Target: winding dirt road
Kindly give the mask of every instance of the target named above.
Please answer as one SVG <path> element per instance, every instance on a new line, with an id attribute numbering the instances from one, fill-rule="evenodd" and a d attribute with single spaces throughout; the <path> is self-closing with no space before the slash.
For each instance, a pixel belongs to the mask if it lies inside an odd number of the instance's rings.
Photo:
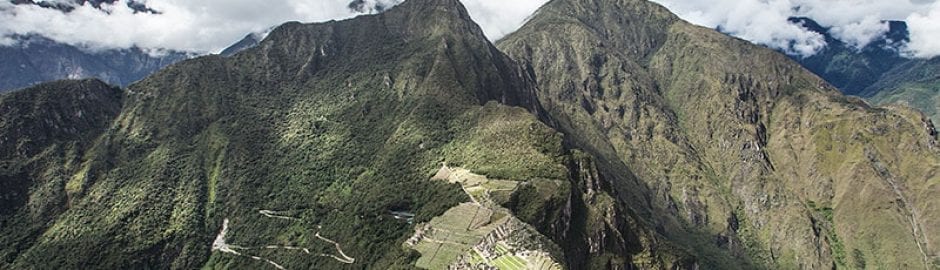
<path id="1" fill-rule="evenodd" d="M 317 226 L 318 231 L 315 235 L 316 238 L 333 245 L 336 249 L 339 256 L 331 254 L 319 253 L 313 253 L 307 248 L 288 246 L 270 245 L 262 247 L 258 247 L 254 248 L 231 245 L 226 242 L 226 235 L 229 227 L 229 219 L 224 219 L 222 228 L 212 245 L 212 251 L 217 251 L 221 252 L 249 258 L 267 263 L 280 270 L 287 270 L 283 266 L 269 259 L 263 257 L 245 254 L 242 253 L 247 250 L 276 249 L 280 249 L 292 251 L 300 251 L 309 255 L 321 257 L 328 257 L 342 263 L 349 264 L 355 263 L 355 258 L 348 256 L 342 249 L 341 245 L 333 240 L 322 236 L 320 232 L 323 226 Z M 293 221 L 300 221 L 299 218 L 292 217 L 278 214 L 278 211 L 268 210 L 260 210 L 259 213 L 265 217 Z"/>

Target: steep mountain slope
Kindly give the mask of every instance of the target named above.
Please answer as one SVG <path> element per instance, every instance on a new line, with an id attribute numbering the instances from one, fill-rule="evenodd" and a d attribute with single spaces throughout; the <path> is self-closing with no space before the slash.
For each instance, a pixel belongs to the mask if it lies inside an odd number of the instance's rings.
<path id="1" fill-rule="evenodd" d="M 881 76 L 896 67 L 910 61 L 901 55 L 900 50 L 909 39 L 909 34 L 906 23 L 899 21 L 888 21 L 888 31 L 865 46 L 859 49 L 834 37 L 830 29 L 826 28 L 809 18 L 800 18 L 791 18 L 790 21 L 801 25 L 808 29 L 824 36 L 827 46 L 816 54 L 808 57 L 796 56 L 790 56 L 799 63 L 848 95 L 858 95 L 864 90 L 877 82 Z"/>
<path id="2" fill-rule="evenodd" d="M 60 171 L 63 163 L 74 163 L 81 155 L 81 150 L 91 144 L 93 139 L 103 132 L 120 110 L 122 95 L 120 91 L 99 81 L 87 80 L 85 81 L 66 81 L 43 84 L 27 90 L 0 96 L 0 139 L 0 158 L 5 161 L 3 168 L 3 196 L 0 200 L 0 210 L 6 218 L 11 210 L 23 207 L 28 198 L 29 183 L 22 182 L 24 173 L 39 172 L 54 174 Z M 52 190 L 44 190 L 54 194 L 46 194 L 50 200 L 63 199 Z M 45 183 L 35 183 L 44 189 L 53 189 Z M 39 211 L 27 212 L 37 217 L 43 214 Z M 68 158 L 64 160 L 56 160 L 62 157 Z"/>
<path id="3" fill-rule="evenodd" d="M 618 199 L 662 231 L 669 239 L 701 245 L 697 250 L 717 249 L 739 260 L 774 268 L 817 268 L 869 266 L 891 268 L 937 267 L 938 190 L 936 132 L 919 114 L 898 109 L 873 108 L 847 97 L 781 54 L 681 21 L 660 6 L 640 0 L 556 0 L 547 4 L 520 30 L 498 42 L 500 49 L 531 67 L 539 84 L 538 96 L 554 125 L 571 139 L 572 143 L 599 158 L 600 170 L 625 192 Z M 720 268 L 722 258 L 699 253 L 698 264 Z M 697 239 L 692 231 L 707 235 Z"/>
<path id="4" fill-rule="evenodd" d="M 17 38 L 19 44 L 8 46 L 0 46 L 0 58 L 5 60 L 0 66 L 0 92 L 31 86 L 42 82 L 65 79 L 98 78 L 112 84 L 125 86 L 138 80 L 170 64 L 190 58 L 190 54 L 179 52 L 166 52 L 160 55 L 152 55 L 138 48 L 91 51 L 64 44 L 39 36 L 22 36 Z"/>
<path id="5" fill-rule="evenodd" d="M 99 135 L 106 131 L 121 109 L 123 93 L 97 80 L 49 82 L 48 83 L 0 96 L 0 177 L 0 240 L 5 246 L 0 252 L 0 267 L 7 269 L 6 263 L 12 260 L 10 251 L 25 248 L 32 244 L 57 216 L 67 210 L 70 192 L 81 187 L 68 179 L 83 167 L 101 165 L 83 162 L 83 157 L 97 150 L 92 147 Z"/>
<path id="6" fill-rule="evenodd" d="M 898 67 L 885 74 L 878 82 L 865 90 L 861 95 L 874 104 L 885 105 L 899 103 L 921 110 L 931 118 L 935 124 L 940 122 L 940 57 L 928 60 L 914 60 Z"/>
<path id="7" fill-rule="evenodd" d="M 564 239 L 581 244 L 588 235 L 605 241 L 605 235 L 636 235 L 619 227 L 585 226 L 575 217 L 590 216 L 599 224 L 621 225 L 611 212 L 585 213 L 583 198 L 611 198 L 598 185 L 590 158 L 566 152 L 559 135 L 517 105 L 539 111 L 531 92 L 534 86 L 522 70 L 489 43 L 458 2 L 451 0 L 411 0 L 385 13 L 347 21 L 312 24 L 289 23 L 275 29 L 262 44 L 230 57 L 208 56 L 173 65 L 128 88 L 121 112 L 93 144 L 75 146 L 77 154 L 42 149 L 53 158 L 67 165 L 54 172 L 44 168 L 4 169 L 5 182 L 25 184 L 31 192 L 24 203 L 22 192 L 3 189 L 3 197 L 20 202 L 5 208 L 0 252 L 4 268 L 263 268 L 391 268 L 412 266 L 423 255 L 403 244 L 415 234 L 416 225 L 447 218 L 446 211 L 472 199 L 459 186 L 430 178 L 443 162 L 516 184 L 517 189 L 486 192 L 496 202 L 530 225 L 512 224 L 533 229 L 521 240 L 510 234 L 497 246 L 543 250 L 558 263 L 567 263 L 549 244 L 536 239 Z M 24 114 L 3 114 L 4 121 L 21 122 L 28 120 Z M 672 253 L 663 251 L 649 263 L 668 264 L 677 257 L 656 260 Z M 17 144 L 51 131 L 37 128 L 38 135 L 16 137 Z M 35 88 L 12 93 L 9 97 L 40 91 Z M 398 220 L 413 212 L 415 224 Z M 17 103 L 34 99 L 18 96 Z M 65 196 L 42 196 L 46 191 Z M 42 108 L 53 112 L 57 105 Z"/>

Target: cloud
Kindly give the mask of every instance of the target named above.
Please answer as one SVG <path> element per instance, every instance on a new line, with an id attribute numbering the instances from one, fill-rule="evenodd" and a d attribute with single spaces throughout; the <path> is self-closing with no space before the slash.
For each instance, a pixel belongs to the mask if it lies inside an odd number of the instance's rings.
<path id="1" fill-rule="evenodd" d="M 931 7 L 928 12 L 911 14 L 907 19 L 911 36 L 912 42 L 907 45 L 906 51 L 915 57 L 922 58 L 930 58 L 940 56 L 940 2 L 936 2 Z"/>
<path id="2" fill-rule="evenodd" d="M 404 0 L 354 0 L 346 6 L 356 12 L 365 13 L 375 13 L 382 12 L 402 2 Z"/>
<path id="3" fill-rule="evenodd" d="M 316 22 L 349 18 L 364 13 L 373 13 L 397 4 L 403 0 L 215 0 L 136 0 L 161 14 L 136 12 L 127 6 L 127 0 L 119 0 L 113 5 L 104 4 L 100 10 L 89 5 L 74 5 L 75 9 L 68 13 L 32 5 L 14 5 L 9 1 L 1 0 L 0 7 L 0 45 L 10 45 L 10 35 L 39 34 L 60 42 L 91 48 L 124 48 L 135 46 L 146 48 L 169 49 L 205 53 L 219 51 L 250 33 L 259 33 L 288 21 Z M 496 39 L 518 28 L 527 16 L 544 3 L 544 0 L 522 0 L 514 1 L 492 0 L 463 0 L 470 12 L 490 37 Z M 73 0 L 53 0 L 49 2 L 70 3 Z M 352 3 L 360 12 L 351 9 Z"/>
<path id="4" fill-rule="evenodd" d="M 0 45 L 11 44 L 10 35 L 39 34 L 60 42 L 94 48 L 124 48 L 132 46 L 155 49 L 167 49 L 197 52 L 217 52 L 250 33 L 259 33 L 288 21 L 315 22 L 353 17 L 360 14 L 349 8 L 351 2 L 364 4 L 363 12 L 376 12 L 403 0 L 136 0 L 161 13 L 157 14 L 137 12 L 126 6 L 128 0 L 119 0 L 113 5 L 104 5 L 105 13 L 88 5 L 76 7 L 72 12 L 66 13 L 30 5 L 14 5 L 7 1 L 0 1 Z M 884 20 L 907 20 L 911 31 L 911 41 L 904 50 L 911 56 L 928 57 L 940 55 L 940 0 L 651 0 L 663 5 L 692 23 L 715 28 L 753 42 L 784 50 L 792 54 L 808 56 L 827 46 L 823 37 L 787 20 L 791 16 L 809 17 L 832 30 L 833 36 L 853 46 L 862 47 L 888 30 Z M 497 40 L 519 28 L 546 0 L 462 0 L 472 16 L 491 40 Z M 73 0 L 53 0 L 59 2 L 68 2 Z"/>
<path id="5" fill-rule="evenodd" d="M 161 14 L 155 14 L 135 12 L 125 4 L 127 0 L 119 0 L 113 5 L 101 5 L 105 12 L 88 5 L 79 6 L 67 13 L 31 5 L 14 5 L 7 1 L 0 1 L 0 35 L 7 37 L 16 34 L 20 35 L 39 34 L 63 43 L 103 48 L 125 48 L 133 46 L 201 52 L 217 52 L 249 33 L 262 32 L 269 28 L 291 20 L 311 22 L 348 18 L 359 14 L 348 8 L 349 0 L 267 0 L 263 1 L 243 0 L 154 0 L 140 1 Z"/>
<path id="6" fill-rule="evenodd" d="M 937 36 L 940 36 L 940 10 L 937 6 L 938 0 L 736 0 L 652 0 L 665 6 L 683 18 L 693 23 L 708 27 L 720 27 L 723 31 L 748 40 L 804 56 L 812 55 L 825 46 L 825 41 L 818 35 L 800 26 L 787 21 L 789 17 L 809 17 L 826 27 L 830 27 L 833 36 L 855 47 L 863 47 L 889 30 L 885 20 L 906 20 L 910 25 L 912 37 L 908 48 L 911 54 L 920 57 L 940 55 Z M 923 10 L 933 10 L 927 14 Z"/>
<path id="7" fill-rule="evenodd" d="M 509 1 L 503 0 L 462 0 L 471 16 L 481 27 L 486 35 L 492 40 L 497 40 L 521 27 L 524 22 L 540 7 L 548 0 L 513 0 Z"/>

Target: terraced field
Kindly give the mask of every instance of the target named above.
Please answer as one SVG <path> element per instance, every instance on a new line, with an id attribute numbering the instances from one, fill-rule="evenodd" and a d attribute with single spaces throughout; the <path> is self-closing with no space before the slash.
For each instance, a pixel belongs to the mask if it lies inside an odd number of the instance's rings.
<path id="1" fill-rule="evenodd" d="M 519 183 L 513 181 L 491 180 L 484 176 L 471 173 L 468 169 L 450 168 L 445 165 L 431 180 L 444 180 L 461 185 L 466 193 L 472 198 L 472 202 L 464 203 L 450 209 L 440 216 L 434 218 L 428 223 L 418 225 L 415 234 L 406 244 L 422 254 L 415 265 L 420 268 L 431 269 L 447 269 L 455 264 L 468 266 L 487 265 L 506 270 L 527 269 L 563 269 L 547 253 L 516 248 L 510 243 L 501 239 L 494 245 L 487 245 L 486 240 L 501 237 L 506 238 L 517 231 L 527 231 L 527 229 L 505 229 L 519 227 L 526 228 L 524 224 L 513 216 L 509 210 L 498 205 L 491 197 L 492 192 L 513 192 Z M 531 237 L 541 237 L 532 229 L 531 232 L 523 232 Z M 520 256 L 517 251 L 523 252 L 533 256 Z"/>

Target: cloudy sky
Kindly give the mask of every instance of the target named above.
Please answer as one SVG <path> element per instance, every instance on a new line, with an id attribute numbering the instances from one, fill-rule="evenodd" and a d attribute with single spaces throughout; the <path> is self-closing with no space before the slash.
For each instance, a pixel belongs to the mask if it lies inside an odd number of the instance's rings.
<path id="1" fill-rule="evenodd" d="M 88 6 L 80 6 L 69 13 L 27 5 L 12 5 L 8 0 L 0 0 L 0 44 L 11 44 L 10 34 L 40 34 L 62 42 L 96 48 L 109 48 L 133 46 L 203 52 L 217 52 L 250 32 L 260 32 L 286 21 L 312 22 L 348 18 L 358 14 L 346 8 L 351 0 L 139 0 L 162 14 L 135 13 L 122 3 L 112 6 L 105 6 L 107 13 Z M 708 27 L 720 26 L 727 32 L 739 37 L 772 47 L 785 49 L 796 54 L 809 55 L 826 45 L 822 37 L 786 21 L 789 16 L 810 16 L 825 26 L 832 27 L 838 38 L 861 47 L 888 29 L 882 20 L 903 20 L 909 23 L 912 36 L 906 51 L 915 57 L 931 57 L 940 55 L 940 0 L 653 0 L 672 10 L 688 21 Z M 475 20 L 482 26 L 489 37 L 495 40 L 517 29 L 545 0 L 462 0 Z M 389 4 L 400 0 L 363 0 L 372 3 L 378 2 Z"/>

